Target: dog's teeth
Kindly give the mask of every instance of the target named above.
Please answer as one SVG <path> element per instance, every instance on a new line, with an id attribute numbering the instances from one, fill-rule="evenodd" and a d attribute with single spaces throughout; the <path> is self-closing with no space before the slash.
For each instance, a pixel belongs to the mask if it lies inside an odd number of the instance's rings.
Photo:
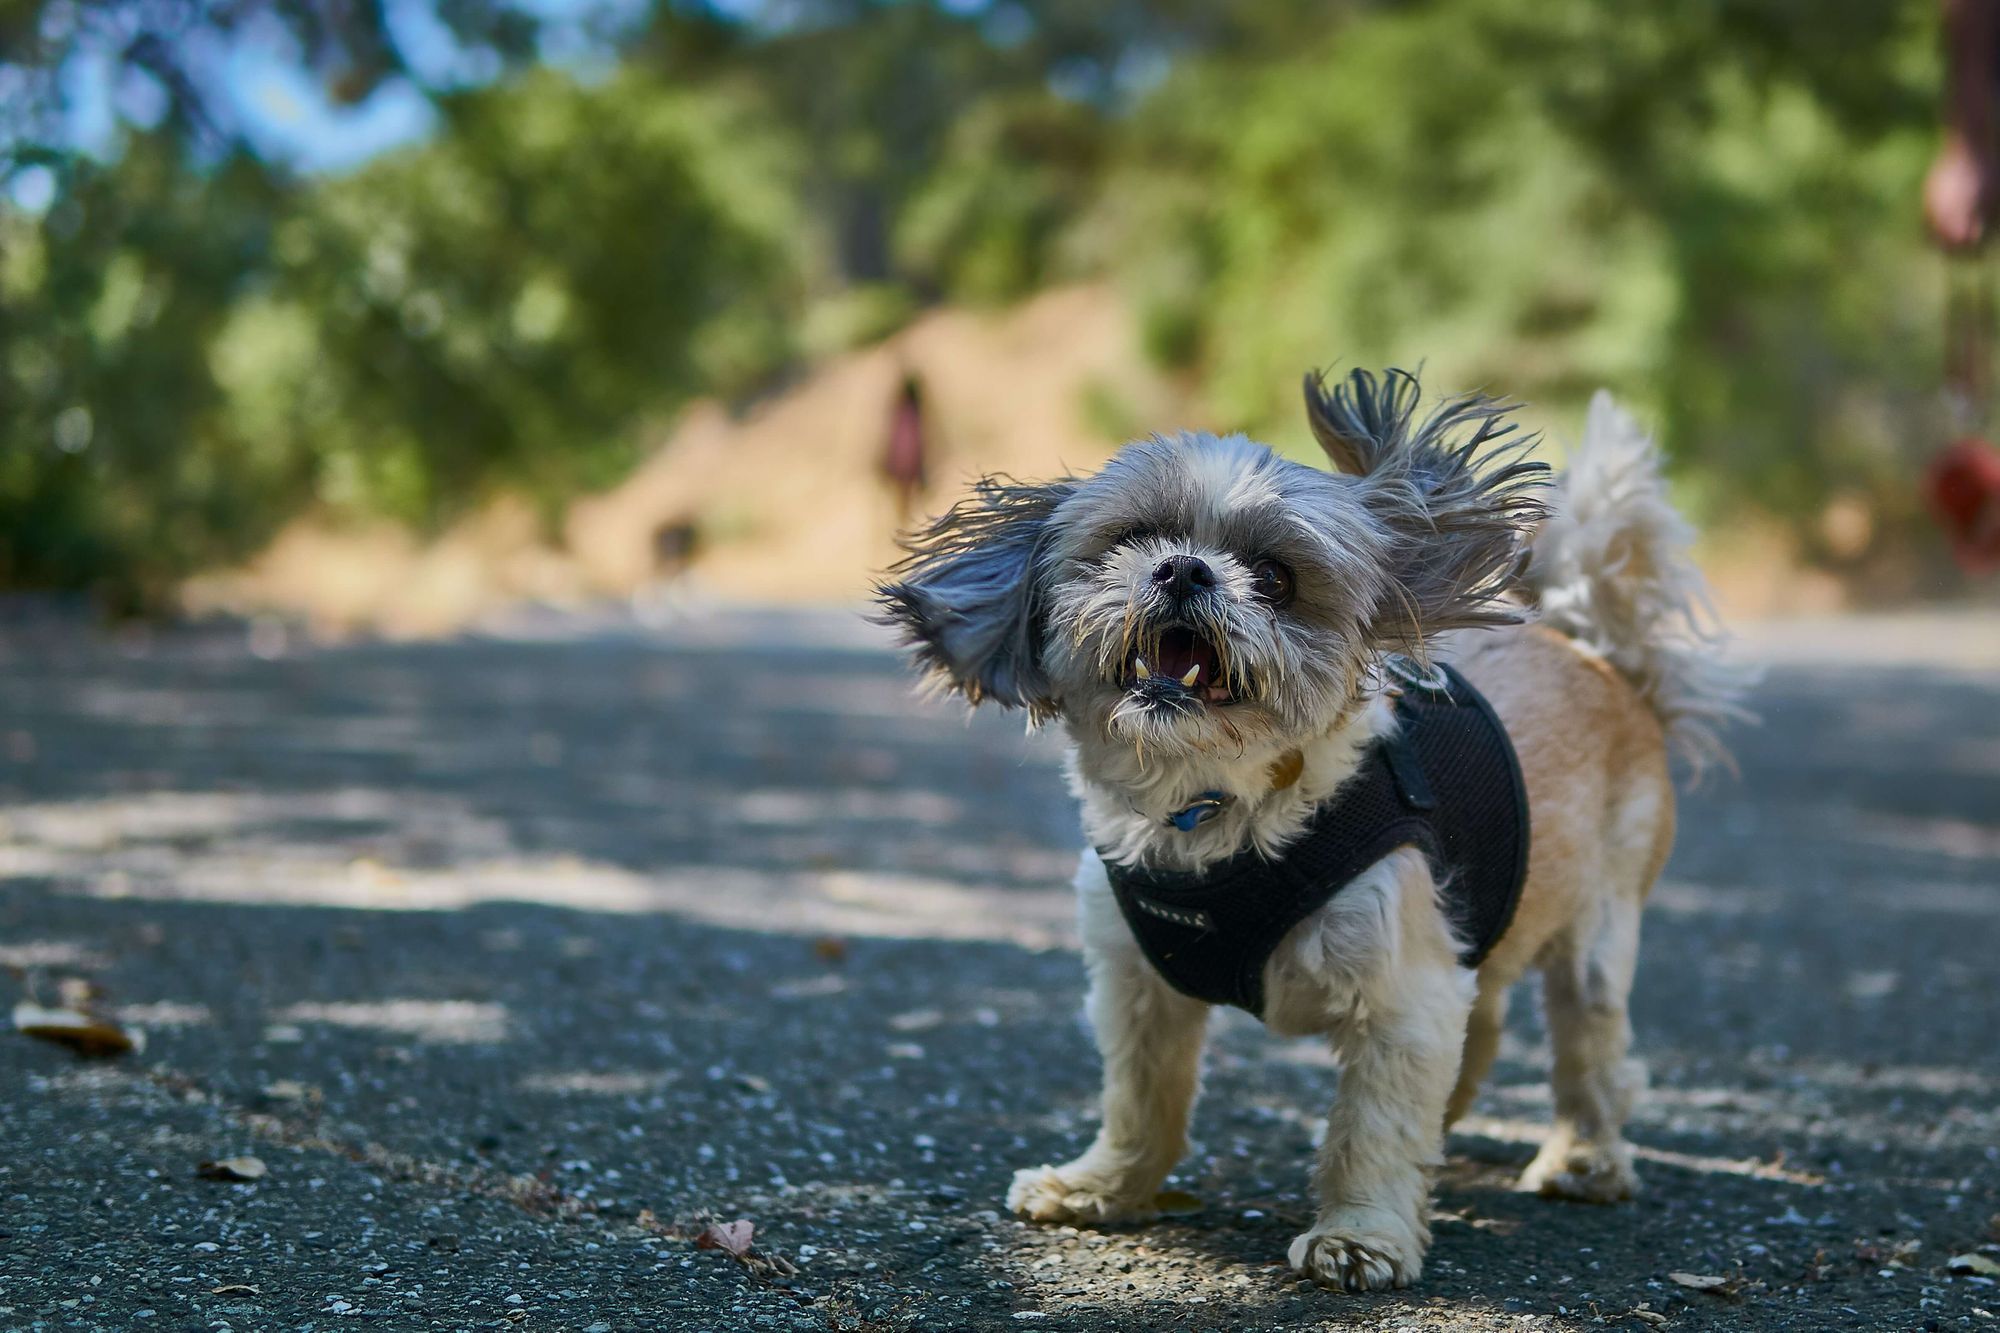
<path id="1" fill-rule="evenodd" d="M 1143 658 L 1134 657 L 1134 668 L 1137 678 L 1142 681 L 1150 679 L 1152 674 Z"/>
<path id="2" fill-rule="evenodd" d="M 1186 674 L 1181 679 L 1182 685 L 1190 688 L 1194 686 L 1199 678 L 1200 672 L 1199 663 L 1190 667 Z"/>

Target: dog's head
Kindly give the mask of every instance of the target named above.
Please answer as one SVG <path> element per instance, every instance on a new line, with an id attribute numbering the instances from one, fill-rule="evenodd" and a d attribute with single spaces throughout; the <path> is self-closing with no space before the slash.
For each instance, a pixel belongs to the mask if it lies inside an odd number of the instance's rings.
<path id="1" fill-rule="evenodd" d="M 1502 406 L 1480 396 L 1449 400 L 1421 417 L 1415 377 L 1392 369 L 1381 379 L 1359 370 L 1333 389 L 1311 375 L 1305 389 L 1312 430 L 1341 473 L 1303 467 L 1239 436 L 1179 435 L 1129 445 L 1096 475 L 1031 485 L 990 477 L 967 499 L 908 542 L 909 554 L 880 596 L 936 679 L 967 697 L 1054 715 L 1161 755 L 1316 734 L 1335 722 L 1385 651 L 1420 652 L 1432 633 L 1519 618 L 1500 598 L 1519 565 L 1524 533 L 1542 514 L 1536 495 L 1547 467 L 1523 460 Z"/>

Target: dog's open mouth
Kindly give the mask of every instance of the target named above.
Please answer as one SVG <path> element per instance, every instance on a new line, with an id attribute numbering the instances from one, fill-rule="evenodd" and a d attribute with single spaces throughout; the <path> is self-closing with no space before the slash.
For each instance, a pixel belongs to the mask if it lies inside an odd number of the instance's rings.
<path id="1" fill-rule="evenodd" d="M 1215 644 L 1189 627 L 1177 626 L 1163 631 L 1149 647 L 1133 654 L 1122 682 L 1128 690 L 1178 702 L 1197 700 L 1212 704 L 1234 703 L 1236 696 Z"/>

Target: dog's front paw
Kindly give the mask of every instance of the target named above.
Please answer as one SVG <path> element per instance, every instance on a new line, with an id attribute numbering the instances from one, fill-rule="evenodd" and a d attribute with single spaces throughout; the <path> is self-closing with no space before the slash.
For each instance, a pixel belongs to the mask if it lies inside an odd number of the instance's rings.
<path id="1" fill-rule="evenodd" d="M 1549 1198 L 1608 1205 L 1631 1198 L 1639 1191 L 1639 1180 L 1631 1160 L 1631 1150 L 1623 1141 L 1608 1145 L 1550 1141 L 1524 1171 L 1517 1188 Z"/>
<path id="2" fill-rule="evenodd" d="M 1422 1271 L 1423 1243 L 1410 1229 L 1379 1225 L 1379 1219 L 1355 1219 L 1359 1226 L 1337 1217 L 1324 1219 L 1292 1242 L 1288 1257 L 1292 1268 L 1322 1286 L 1356 1292 L 1405 1287 L 1418 1279 Z"/>
<path id="3" fill-rule="evenodd" d="M 1074 1164 L 1061 1168 L 1042 1166 L 1017 1171 L 1007 1194 L 1007 1207 L 1015 1214 L 1034 1221 L 1090 1225 L 1142 1219 L 1153 1215 L 1152 1196 L 1141 1199 L 1119 1196 L 1085 1174 L 1076 1174 Z"/>

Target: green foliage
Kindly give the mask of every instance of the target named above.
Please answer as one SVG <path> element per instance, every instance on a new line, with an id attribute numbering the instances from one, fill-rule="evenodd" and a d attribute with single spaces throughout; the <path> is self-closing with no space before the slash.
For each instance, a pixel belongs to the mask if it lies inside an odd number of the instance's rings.
<path id="1" fill-rule="evenodd" d="M 0 586 L 90 588 L 118 607 L 156 601 L 173 578 L 260 539 L 305 491 L 301 459 L 221 427 L 223 397 L 207 365 L 209 345 L 232 316 L 241 277 L 267 246 L 268 186 L 261 174 L 235 163 L 202 180 L 180 171 L 175 146 L 149 137 L 134 141 L 114 168 L 72 163 L 57 203 L 39 219 L 0 207 Z"/>
<path id="2" fill-rule="evenodd" d="M 1510 70 L 1464 39 L 1457 20 L 1435 12 L 1409 11 L 1350 27 L 1317 53 L 1247 71 L 1223 63 L 1186 69 L 1161 92 L 1140 119 L 1141 150 L 1113 191 L 1154 345 L 1201 370 L 1223 418 L 1269 431 L 1298 416 L 1290 373 L 1336 356 L 1353 363 L 1426 361 L 1443 384 L 1493 383 L 1535 397 L 1620 376 L 1621 364 L 1668 316 L 1646 219 L 1618 209 L 1579 148 L 1546 122 Z"/>
<path id="3" fill-rule="evenodd" d="M 1915 457 L 1935 439 L 1928 406 L 1936 386 L 1937 264 L 1916 224 L 1918 187 L 1933 138 L 1934 34 L 1920 16 L 1892 7 L 1837 7 L 1806 20 L 1788 0 L 1731 0 L 1711 6 L 1607 7 L 1581 0 L 1474 0 L 1377 10 L 1285 60 L 1189 60 L 1138 113 L 1104 206 L 1154 354 L 1200 374 L 1223 418 L 1304 446 L 1288 369 L 1328 362 L 1425 364 L 1439 385 L 1482 386 L 1532 400 L 1541 419 L 1573 422 L 1590 389 L 1606 383 L 1660 420 L 1681 467 L 1717 514 L 1760 508 L 1808 527 L 1831 492 L 1862 486 L 1905 511 Z"/>
<path id="4" fill-rule="evenodd" d="M 909 287 L 895 282 L 851 283 L 820 296 L 809 305 L 800 322 L 798 340 L 802 353 L 809 358 L 823 358 L 877 342 L 894 333 L 913 316 L 918 306 Z"/>
<path id="5" fill-rule="evenodd" d="M 1431 0 L 1424 2 L 1030 0 L 994 6 L 806 0 L 766 24 L 699 6 L 656 6 L 601 78 L 538 70 L 438 96 L 439 133 L 341 179 L 298 179 L 253 158 L 194 82 L 158 7 L 113 0 L 130 39 L 113 56 L 164 89 L 167 111 L 107 165 L 49 149 L 77 7 L 53 0 L 5 7 L 0 29 L 27 34 L 2 64 L 0 182 L 34 161 L 58 164 L 56 198 L 44 211 L 0 200 L 0 586 L 94 587 L 120 606 L 157 602 L 184 572 L 243 554 L 304 505 L 438 523 L 498 490 L 553 505 L 628 468 L 645 424 L 697 393 L 754 394 L 795 363 L 887 335 L 927 299 L 1004 303 L 1076 274 L 1115 273 L 1131 292 L 1149 353 L 1204 392 L 1222 420 L 1304 450 L 1295 376 L 1325 363 L 1423 363 L 1437 386 L 1482 386 L 1531 401 L 1538 422 L 1572 424 L 1588 391 L 1607 383 L 1662 426 L 1688 489 L 1718 517 L 1757 509 L 1809 531 L 1831 493 L 1862 488 L 1887 518 L 1907 516 L 1914 458 L 1934 441 L 1941 269 L 1917 226 L 1918 186 L 1935 133 L 1937 66 L 1929 7 L 1736 0 L 1634 7 L 1583 0 Z M 219 10 L 181 37 L 218 40 L 275 12 L 338 101 L 412 73 L 375 5 L 343 13 L 255 2 Z M 439 14 L 499 70 L 532 51 L 532 11 L 495 0 L 448 0 Z"/>
<path id="6" fill-rule="evenodd" d="M 162 138 L 137 139 L 112 167 L 75 163 L 54 205 L 39 216 L 0 204 L 0 271 L 6 318 L 0 330 L 0 585 L 94 588 L 120 607 L 156 604 L 181 574 L 244 554 L 304 503 L 433 523 L 502 488 L 548 502 L 618 478 L 635 457 L 637 423 L 702 391 L 747 392 L 787 360 L 800 287 L 790 143 L 748 97 L 723 88 L 684 94 L 634 71 L 591 87 L 548 71 L 448 101 L 446 133 L 347 177 L 286 194 L 243 159 L 207 175 L 188 172 Z"/>
<path id="7" fill-rule="evenodd" d="M 788 314 L 797 302 L 796 263 L 786 244 L 798 221 L 782 186 L 792 173 L 789 145 L 750 100 L 718 91 L 682 94 L 633 71 L 591 88 L 544 71 L 514 84 L 464 95 L 446 104 L 447 130 L 429 145 L 392 156 L 309 194 L 278 230 L 275 275 L 267 298 L 246 304 L 224 339 L 241 426 L 280 431 L 320 460 L 323 500 L 433 522 L 497 487 L 552 500 L 617 478 L 634 459 L 636 421 L 701 391 L 746 392 L 788 358 Z"/>
<path id="8" fill-rule="evenodd" d="M 993 99 L 973 107 L 956 124 L 935 169 L 914 193 L 900 219 L 894 240 L 901 269 L 925 285 L 954 299 L 978 303 L 997 303 L 1020 298 L 1060 274 L 1057 246 L 1069 225 L 1090 204 L 1108 144 L 1106 126 L 1089 108 L 1040 92 L 1026 96 Z"/>

